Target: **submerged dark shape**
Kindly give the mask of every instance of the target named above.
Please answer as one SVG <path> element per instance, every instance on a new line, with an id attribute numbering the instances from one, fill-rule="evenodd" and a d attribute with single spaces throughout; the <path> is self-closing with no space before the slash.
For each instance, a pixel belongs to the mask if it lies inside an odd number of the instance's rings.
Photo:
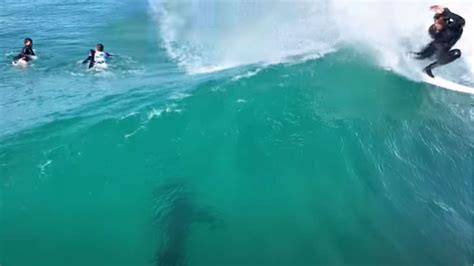
<path id="1" fill-rule="evenodd" d="M 155 223 L 159 228 L 162 233 L 161 242 L 158 250 L 156 254 L 156 265 L 163 266 L 176 266 L 185 265 L 186 253 L 186 243 L 191 231 L 191 226 L 196 223 L 205 224 L 211 227 L 215 226 L 217 222 L 216 215 L 209 210 L 198 206 L 195 195 L 192 192 L 189 187 L 178 181 L 174 181 L 165 184 L 157 188 L 155 192 L 155 204 L 154 215 Z"/>

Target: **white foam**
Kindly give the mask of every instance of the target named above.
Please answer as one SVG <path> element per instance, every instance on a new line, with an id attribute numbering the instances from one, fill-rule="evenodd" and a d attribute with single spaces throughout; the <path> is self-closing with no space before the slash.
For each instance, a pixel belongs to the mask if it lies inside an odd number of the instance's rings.
<path id="1" fill-rule="evenodd" d="M 318 5 L 311 1 L 294 3 L 289 1 L 277 0 L 269 2 L 261 1 L 170 1 L 149 0 L 158 22 L 163 45 L 170 57 L 177 61 L 180 66 L 190 73 L 205 73 L 217 71 L 241 65 L 259 63 L 279 63 L 285 58 L 301 54 L 322 53 L 332 47 L 337 40 L 336 36 L 332 36 L 336 31 L 330 29 L 333 25 L 326 17 L 318 16 L 318 12 L 323 11 L 328 7 L 323 2 Z"/>
<path id="2" fill-rule="evenodd" d="M 151 120 L 156 117 L 160 117 L 163 111 L 164 110 L 158 109 L 153 108 L 152 110 L 148 112 L 147 117 L 148 122 L 150 120 Z"/>
<path id="3" fill-rule="evenodd" d="M 246 72 L 246 73 L 241 75 L 237 75 L 232 78 L 232 81 L 237 81 L 244 78 L 245 80 L 245 78 L 249 78 L 258 74 L 261 70 L 261 68 L 257 68 L 257 69 L 250 71 Z"/>
<path id="4" fill-rule="evenodd" d="M 259 63 L 279 63 L 290 57 L 305 55 L 309 58 L 314 58 L 347 44 L 358 49 L 363 49 L 372 56 L 380 66 L 416 80 L 421 80 L 419 72 L 414 73 L 413 69 L 418 69 L 429 62 L 417 62 L 404 56 L 406 52 L 419 50 L 430 41 L 427 30 L 432 22 L 432 13 L 428 8 L 434 3 L 430 0 L 405 0 L 393 1 L 361 0 L 300 1 L 278 0 L 271 1 L 241 0 L 192 0 L 188 1 L 164 0 L 148 0 L 158 23 L 163 45 L 170 57 L 189 73 L 204 73 L 217 71 L 241 65 Z M 455 81 L 467 73 L 474 74 L 474 65 L 472 32 L 474 23 L 468 19 L 474 17 L 474 2 L 470 0 L 446 0 L 442 4 L 465 17 L 467 21 L 463 37 L 456 46 L 462 50 L 463 58 L 440 71 L 445 77 Z"/>

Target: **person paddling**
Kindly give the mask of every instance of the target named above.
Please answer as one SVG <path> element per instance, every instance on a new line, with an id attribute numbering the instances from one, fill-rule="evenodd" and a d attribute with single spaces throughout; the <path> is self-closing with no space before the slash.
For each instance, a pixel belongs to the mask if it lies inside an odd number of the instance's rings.
<path id="1" fill-rule="evenodd" d="M 19 54 L 13 58 L 13 63 L 17 63 L 19 60 L 23 60 L 26 62 L 27 62 L 33 59 L 35 55 L 35 53 L 33 49 L 33 40 L 30 38 L 25 38 L 24 41 L 24 46 Z"/>
<path id="2" fill-rule="evenodd" d="M 89 62 L 89 64 L 88 68 L 90 69 L 97 66 L 106 66 L 106 63 L 108 59 L 113 55 L 107 52 L 104 52 L 104 45 L 100 43 L 96 45 L 96 49 L 94 50 L 90 50 L 90 54 L 89 55 L 83 62 L 83 64 L 85 64 Z"/>

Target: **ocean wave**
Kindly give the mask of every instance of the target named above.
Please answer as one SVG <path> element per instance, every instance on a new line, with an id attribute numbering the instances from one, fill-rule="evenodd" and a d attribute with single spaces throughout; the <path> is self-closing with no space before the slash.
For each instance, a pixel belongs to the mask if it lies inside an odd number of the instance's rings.
<path id="1" fill-rule="evenodd" d="M 349 46 L 371 57 L 375 63 L 381 67 L 414 80 L 421 80 L 422 74 L 421 70 L 426 62 L 418 62 L 406 56 L 408 52 L 420 49 L 430 41 L 426 30 L 432 22 L 429 6 L 433 3 L 427 0 L 390 2 L 333 0 L 329 1 L 301 1 L 295 2 L 281 1 L 183 1 L 149 0 L 150 5 L 157 22 L 162 43 L 168 54 L 182 68 L 191 74 L 209 73 L 242 65 L 261 63 L 279 63 L 290 57 L 306 54 L 313 55 L 322 54 L 339 49 L 343 46 Z M 442 75 L 460 83 L 460 77 L 474 73 L 473 42 L 468 32 L 472 32 L 472 26 L 467 22 L 464 35 L 457 45 L 463 52 L 463 57 L 449 67 L 439 70 Z M 467 17 L 474 15 L 474 9 L 470 1 L 451 1 L 447 4 L 454 12 L 458 12 Z"/>

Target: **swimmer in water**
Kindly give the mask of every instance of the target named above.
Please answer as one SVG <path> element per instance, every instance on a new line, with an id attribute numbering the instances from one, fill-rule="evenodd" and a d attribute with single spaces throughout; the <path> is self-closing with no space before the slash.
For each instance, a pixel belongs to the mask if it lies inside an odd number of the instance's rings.
<path id="1" fill-rule="evenodd" d="M 89 54 L 88 58 L 83 61 L 83 65 L 89 62 L 89 64 L 88 68 L 90 69 L 97 66 L 105 66 L 108 59 L 108 58 L 112 56 L 113 55 L 107 52 L 104 52 L 104 45 L 100 43 L 96 45 L 96 49 L 94 50 L 90 50 L 90 54 Z"/>
<path id="2" fill-rule="evenodd" d="M 13 62 L 16 63 L 20 60 L 25 60 L 23 61 L 27 62 L 31 60 L 36 56 L 34 51 L 33 48 L 33 40 L 30 38 L 25 38 L 24 41 L 24 46 L 20 53 L 16 56 L 13 58 Z"/>

